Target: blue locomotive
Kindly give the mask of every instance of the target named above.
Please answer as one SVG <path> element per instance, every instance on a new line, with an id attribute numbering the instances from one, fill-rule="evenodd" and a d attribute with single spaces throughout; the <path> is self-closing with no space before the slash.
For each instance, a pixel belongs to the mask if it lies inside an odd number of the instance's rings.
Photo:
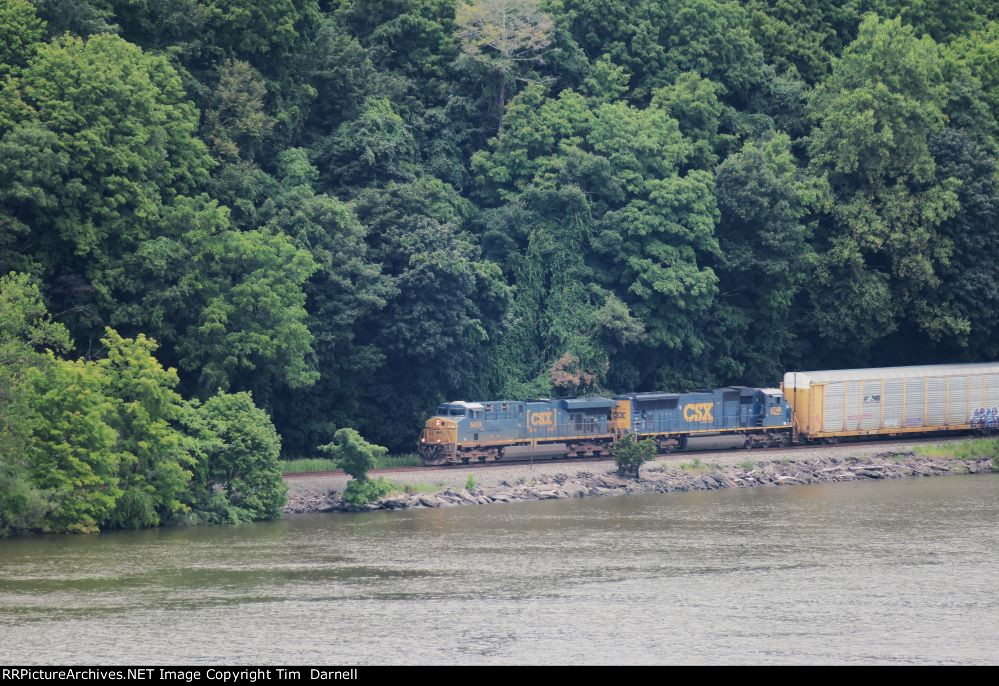
<path id="1" fill-rule="evenodd" d="M 610 398 L 602 397 L 443 403 L 426 423 L 420 437 L 419 452 L 424 465 L 432 465 L 498 461 L 503 459 L 509 449 L 527 447 L 553 450 L 565 457 L 608 455 L 614 441 L 628 433 L 654 440 L 660 453 L 680 449 L 785 445 L 791 441 L 792 420 L 791 409 L 780 390 L 771 388 L 728 387 L 719 389 L 682 393 L 629 393 Z"/>

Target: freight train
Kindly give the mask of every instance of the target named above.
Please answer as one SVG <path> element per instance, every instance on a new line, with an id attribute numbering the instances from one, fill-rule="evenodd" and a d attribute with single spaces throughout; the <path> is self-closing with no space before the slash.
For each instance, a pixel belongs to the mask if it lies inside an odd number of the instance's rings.
<path id="1" fill-rule="evenodd" d="M 704 448 L 745 448 L 944 432 L 993 431 L 999 428 L 999 362 L 961 365 L 936 365 L 867 369 L 787 372 L 779 388 L 729 387 L 682 393 L 656 392 L 629 393 L 616 396 L 444 403 L 425 424 L 418 449 L 424 465 L 457 464 L 503 460 L 514 449 L 534 449 L 560 457 L 607 456 L 616 440 L 627 434 L 654 441 L 658 452 Z"/>

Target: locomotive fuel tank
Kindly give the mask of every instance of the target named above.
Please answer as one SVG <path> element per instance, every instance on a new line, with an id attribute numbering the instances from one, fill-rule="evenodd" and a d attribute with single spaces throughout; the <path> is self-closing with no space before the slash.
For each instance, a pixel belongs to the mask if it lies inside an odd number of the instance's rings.
<path id="1" fill-rule="evenodd" d="M 740 448 L 744 447 L 746 443 L 746 436 L 739 434 L 731 434 L 727 435 L 721 434 L 714 436 L 694 436 L 686 438 L 681 445 L 681 449 L 690 451 L 707 450 L 720 450 Z"/>

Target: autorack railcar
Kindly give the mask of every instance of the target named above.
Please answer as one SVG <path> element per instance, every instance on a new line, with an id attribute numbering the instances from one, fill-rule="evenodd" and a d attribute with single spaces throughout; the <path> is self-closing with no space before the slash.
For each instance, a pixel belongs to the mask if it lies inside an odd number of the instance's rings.
<path id="1" fill-rule="evenodd" d="M 893 436 L 930 433 L 995 430 L 999 424 L 999 363 L 929 365 L 886 368 L 787 372 L 783 384 L 784 394 L 794 409 L 795 432 L 800 440 L 829 442 L 867 436 Z"/>

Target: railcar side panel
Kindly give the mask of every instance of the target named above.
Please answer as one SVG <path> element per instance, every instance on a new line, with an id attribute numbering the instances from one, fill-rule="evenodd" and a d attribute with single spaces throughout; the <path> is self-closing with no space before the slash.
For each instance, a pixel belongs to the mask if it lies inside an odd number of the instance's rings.
<path id="1" fill-rule="evenodd" d="M 960 431 L 989 428 L 987 418 L 999 414 L 999 362 L 967 365 L 936 365 L 874 369 L 789 372 L 784 377 L 784 394 L 795 407 L 795 423 L 799 434 L 808 439 L 946 431 Z"/>

